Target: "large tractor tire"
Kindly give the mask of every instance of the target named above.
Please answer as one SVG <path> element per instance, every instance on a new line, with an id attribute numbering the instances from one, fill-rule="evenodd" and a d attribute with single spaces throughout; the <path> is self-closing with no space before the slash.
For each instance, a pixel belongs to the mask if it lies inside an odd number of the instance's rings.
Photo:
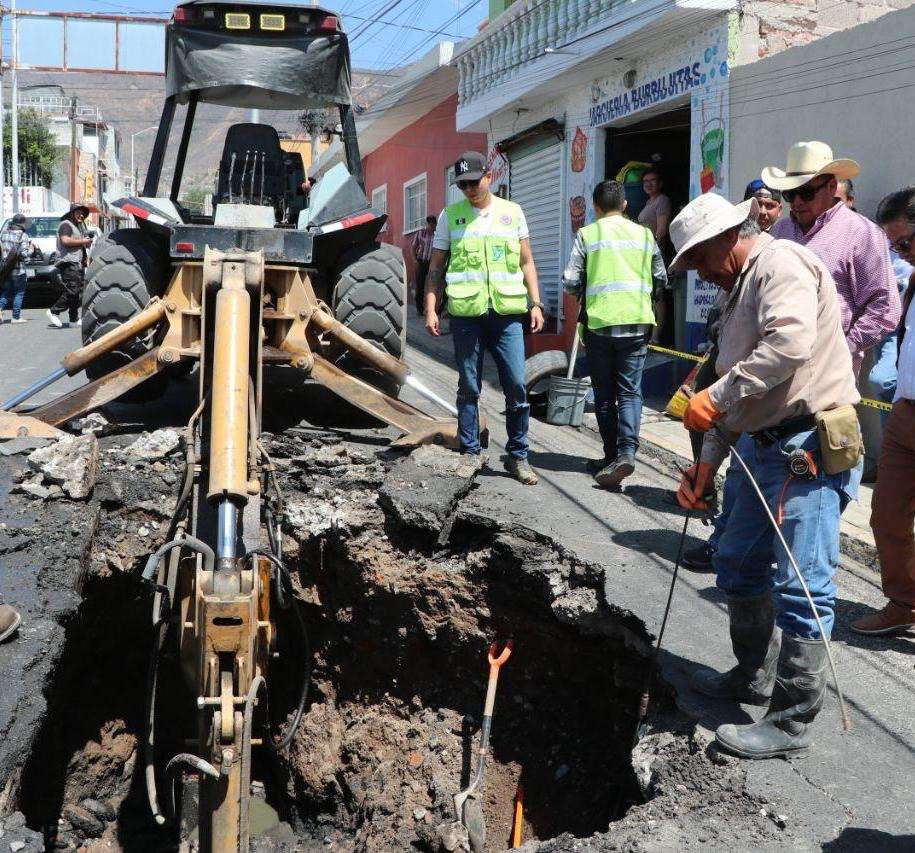
<path id="1" fill-rule="evenodd" d="M 163 245 L 152 235 L 137 229 L 121 229 L 111 233 L 97 246 L 87 271 L 83 294 L 82 339 L 84 344 L 90 343 L 133 317 L 145 308 L 153 296 L 162 295 L 169 269 L 169 261 Z M 86 374 L 92 380 L 100 378 L 148 351 L 153 346 L 151 333 L 103 357 L 86 368 Z M 162 396 L 168 381 L 167 374 L 159 373 L 123 397 L 128 402 L 144 402 Z"/>
<path id="2" fill-rule="evenodd" d="M 406 347 L 407 293 L 405 268 L 402 252 L 398 247 L 384 243 L 372 243 L 356 247 L 342 256 L 338 269 L 338 276 L 333 292 L 333 307 L 336 318 L 347 327 L 397 359 L 404 358 Z M 399 386 L 396 380 L 368 366 L 355 355 L 343 350 L 335 361 L 338 366 L 393 396 L 399 394 Z"/>

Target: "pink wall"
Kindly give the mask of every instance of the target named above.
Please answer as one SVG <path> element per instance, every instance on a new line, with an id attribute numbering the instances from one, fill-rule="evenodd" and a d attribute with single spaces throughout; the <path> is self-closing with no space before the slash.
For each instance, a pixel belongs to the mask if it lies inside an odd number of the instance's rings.
<path id="1" fill-rule="evenodd" d="M 411 287 L 413 278 L 413 262 L 411 248 L 413 233 L 403 235 L 403 184 L 425 171 L 427 180 L 427 215 L 438 216 L 445 204 L 445 175 L 447 167 L 453 164 L 464 151 L 471 150 L 485 152 L 487 148 L 487 135 L 479 133 L 459 133 L 454 129 L 457 97 L 455 93 L 365 157 L 363 163 L 367 195 L 371 198 L 371 191 L 387 183 L 388 223 L 386 232 L 381 235 L 382 240 L 399 245 L 403 248 Z"/>

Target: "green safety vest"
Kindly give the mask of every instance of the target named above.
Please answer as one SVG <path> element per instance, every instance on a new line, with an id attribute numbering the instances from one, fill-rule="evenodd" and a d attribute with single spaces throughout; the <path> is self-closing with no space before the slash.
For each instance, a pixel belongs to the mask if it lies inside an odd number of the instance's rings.
<path id="1" fill-rule="evenodd" d="M 446 208 L 450 237 L 450 258 L 445 276 L 449 315 L 457 317 L 475 317 L 487 313 L 490 304 L 497 313 L 504 315 L 526 313 L 528 309 L 527 291 L 520 266 L 520 240 L 518 235 L 521 212 L 519 205 L 492 195 L 490 215 L 484 217 L 477 215 L 469 201 L 465 199 Z"/>
<path id="2" fill-rule="evenodd" d="M 593 330 L 611 326 L 642 324 L 653 325 L 655 321 L 652 306 L 652 260 L 654 240 L 650 230 L 619 215 L 605 216 L 579 229 L 585 244 L 587 281 L 585 291 L 585 304 L 589 329 Z"/>

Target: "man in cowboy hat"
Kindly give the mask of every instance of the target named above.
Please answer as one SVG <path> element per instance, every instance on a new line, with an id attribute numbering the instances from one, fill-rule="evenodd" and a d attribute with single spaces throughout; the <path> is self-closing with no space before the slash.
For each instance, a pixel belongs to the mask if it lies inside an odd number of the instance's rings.
<path id="1" fill-rule="evenodd" d="M 781 517 L 781 530 L 798 563 L 827 637 L 834 621 L 840 513 L 857 488 L 861 461 L 839 474 L 825 473 L 814 415 L 859 401 L 849 352 L 840 334 L 840 311 L 834 283 L 823 263 L 810 250 L 760 232 L 756 198 L 736 206 L 709 192 L 689 203 L 670 225 L 677 254 L 669 270 L 696 269 L 701 277 L 729 292 L 718 338 L 717 381 L 690 399 L 684 417 L 685 427 L 705 432 L 700 460 L 683 475 L 677 498 L 684 508 L 702 508 L 716 471 L 739 435 L 749 434 L 755 446 L 745 461 L 769 504 Z M 818 625 L 785 551 L 775 543 L 774 531 L 749 477 L 737 480 L 733 509 L 713 559 L 718 585 L 727 595 L 731 638 L 737 665 L 726 673 L 698 672 L 693 683 L 696 690 L 716 697 L 769 706 L 762 720 L 750 725 L 723 725 L 715 735 L 724 748 L 749 759 L 782 756 L 806 749 L 812 740 L 807 730 L 823 703 L 826 680 L 826 656 Z"/>
<path id="2" fill-rule="evenodd" d="M 57 328 L 67 327 L 78 321 L 83 285 L 83 271 L 87 263 L 87 251 L 93 241 L 87 232 L 84 223 L 90 212 L 90 208 L 80 203 L 72 203 L 67 213 L 61 216 L 57 236 L 57 247 L 58 259 L 56 265 L 63 289 L 61 295 L 55 303 L 46 313 L 51 324 Z M 68 309 L 68 322 L 63 324 L 58 315 Z"/>
<path id="3" fill-rule="evenodd" d="M 844 335 L 852 355 L 854 372 L 857 377 L 865 352 L 881 342 L 898 324 L 901 313 L 900 301 L 885 236 L 877 226 L 845 205 L 839 198 L 838 182 L 855 178 L 860 172 L 858 162 L 848 159 L 835 159 L 830 145 L 817 141 L 796 142 L 788 151 L 786 169 L 770 166 L 763 169 L 761 177 L 766 185 L 781 192 L 790 209 L 790 216 L 776 223 L 770 232 L 778 239 L 786 239 L 805 245 L 823 261 L 836 283 Z"/>

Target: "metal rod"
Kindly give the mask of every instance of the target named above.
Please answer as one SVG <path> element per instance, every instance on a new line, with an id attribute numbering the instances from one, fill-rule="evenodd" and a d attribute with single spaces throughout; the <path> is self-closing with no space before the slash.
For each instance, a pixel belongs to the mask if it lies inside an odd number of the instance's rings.
<path id="1" fill-rule="evenodd" d="M 12 397 L 0 404 L 0 410 L 9 410 L 15 407 L 63 377 L 67 375 L 67 370 L 61 367 L 42 379 L 38 380 L 18 394 Z"/>
<path id="2" fill-rule="evenodd" d="M 260 204 L 263 205 L 264 197 L 265 175 L 265 163 L 266 153 L 262 151 L 261 156 L 261 169 L 260 192 Z"/>
<path id="3" fill-rule="evenodd" d="M 240 184 L 240 201 L 243 205 L 245 202 L 245 180 L 247 172 L 247 168 L 250 155 L 250 150 L 246 150 L 245 158 L 243 163 Z"/>
<path id="4" fill-rule="evenodd" d="M 229 204 L 233 204 L 233 181 L 236 158 L 236 152 L 233 151 L 231 157 L 229 169 L 228 184 L 229 200 Z"/>
<path id="5" fill-rule="evenodd" d="M 217 559 L 234 559 L 236 555 L 236 537 L 238 513 L 238 509 L 231 500 L 227 499 L 219 503 L 218 512 L 217 541 L 216 553 Z"/>
<path id="6" fill-rule="evenodd" d="M 250 178 L 250 192 L 249 203 L 254 204 L 254 197 L 256 170 L 259 151 L 255 150 L 253 154 L 251 175 Z"/>
<path id="7" fill-rule="evenodd" d="M 820 633 L 820 638 L 827 656 L 836 692 L 844 730 L 851 731 L 851 725 L 840 686 L 829 640 L 827 638 L 819 615 L 809 590 L 808 586 L 803 577 L 793 554 L 784 537 L 753 474 L 737 450 L 731 445 L 730 450 L 733 457 L 739 462 L 758 497 L 767 515 L 778 538 L 786 552 L 790 562 L 809 604 Z"/>
<path id="8" fill-rule="evenodd" d="M 440 406 L 457 418 L 458 413 L 456 408 L 451 404 L 437 395 L 416 377 L 415 375 L 407 374 L 404 380 L 405 384 L 412 388 L 424 397 Z"/>

